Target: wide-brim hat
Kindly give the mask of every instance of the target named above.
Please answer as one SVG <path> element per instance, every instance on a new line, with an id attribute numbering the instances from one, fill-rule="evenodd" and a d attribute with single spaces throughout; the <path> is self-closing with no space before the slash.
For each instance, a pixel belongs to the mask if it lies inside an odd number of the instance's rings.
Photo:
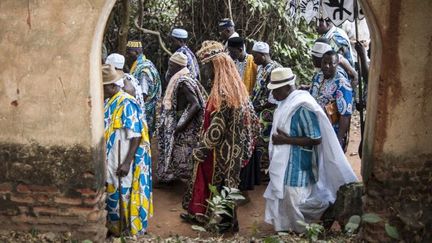
<path id="1" fill-rule="evenodd" d="M 123 76 L 122 72 L 118 72 L 113 65 L 109 64 L 104 64 L 102 67 L 102 73 L 103 81 L 103 85 L 106 85 L 114 83 L 118 81 L 123 78 Z"/>
<path id="2" fill-rule="evenodd" d="M 296 75 L 292 72 L 291 68 L 275 68 L 271 73 L 270 79 L 270 83 L 267 86 L 268 89 L 273 90 L 288 85 L 295 85 Z"/>

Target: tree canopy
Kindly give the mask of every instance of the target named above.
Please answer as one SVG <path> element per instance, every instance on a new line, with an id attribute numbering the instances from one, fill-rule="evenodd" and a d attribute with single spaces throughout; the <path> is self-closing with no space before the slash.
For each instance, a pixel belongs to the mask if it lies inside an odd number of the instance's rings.
<path id="1" fill-rule="evenodd" d="M 128 39 L 139 39 L 143 42 L 144 52 L 149 59 L 153 61 L 161 72 L 165 72 L 169 56 L 162 48 L 157 36 L 150 34 L 145 34 L 134 25 L 135 20 L 145 29 L 159 32 L 163 42 L 167 43 L 170 31 L 174 27 L 182 27 L 189 32 L 188 45 L 193 51 L 197 51 L 204 40 L 219 40 L 218 21 L 224 18 L 232 18 L 236 26 L 236 30 L 247 42 L 247 50 L 251 49 L 255 41 L 265 41 L 271 46 L 272 58 L 284 66 L 291 67 L 298 76 L 298 82 L 302 84 L 310 81 L 313 71 L 313 67 L 310 57 L 310 48 L 317 36 L 312 26 L 306 24 L 302 21 L 296 21 L 287 16 L 287 0 L 222 0 L 176 0 L 118 0 L 112 12 L 107 25 L 104 42 L 109 52 L 123 52 L 125 47 L 124 30 L 128 29 Z"/>

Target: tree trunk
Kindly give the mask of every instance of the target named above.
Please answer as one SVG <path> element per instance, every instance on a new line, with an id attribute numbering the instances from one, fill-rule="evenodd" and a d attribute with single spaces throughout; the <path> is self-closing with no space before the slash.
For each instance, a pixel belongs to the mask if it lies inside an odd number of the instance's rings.
<path id="1" fill-rule="evenodd" d="M 144 9 L 143 4 L 144 6 L 144 0 L 138 0 L 138 22 L 139 26 L 142 26 L 143 24 L 143 13 Z M 141 41 L 142 38 L 142 34 L 143 35 L 141 31 L 139 35 Z"/>
<path id="2" fill-rule="evenodd" d="M 117 50 L 119 54 L 125 55 L 126 51 L 126 47 L 128 39 L 129 24 L 130 12 L 129 5 L 129 1 L 127 0 L 121 0 L 121 24 L 119 32 L 119 37 Z"/>

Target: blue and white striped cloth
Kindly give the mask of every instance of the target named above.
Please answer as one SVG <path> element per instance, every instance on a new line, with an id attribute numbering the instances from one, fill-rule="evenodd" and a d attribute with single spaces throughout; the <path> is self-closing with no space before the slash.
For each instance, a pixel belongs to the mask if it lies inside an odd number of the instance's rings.
<path id="1" fill-rule="evenodd" d="M 291 152 L 285 174 L 284 184 L 293 187 L 305 187 L 316 182 L 312 169 L 314 166 L 318 168 L 317 152 L 315 146 L 302 146 L 292 145 Z M 319 139 L 321 135 L 318 119 L 315 113 L 309 110 L 305 106 L 300 106 L 295 112 L 292 118 L 290 128 L 290 136 L 295 137 L 308 137 L 314 139 Z"/>

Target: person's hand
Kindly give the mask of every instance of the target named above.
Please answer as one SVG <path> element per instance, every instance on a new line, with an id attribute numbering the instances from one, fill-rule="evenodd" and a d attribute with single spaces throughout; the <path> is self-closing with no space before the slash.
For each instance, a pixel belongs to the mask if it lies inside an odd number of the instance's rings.
<path id="1" fill-rule="evenodd" d="M 300 90 L 304 90 L 308 91 L 310 89 L 311 85 L 307 84 L 302 84 L 297 88 Z"/>
<path id="2" fill-rule="evenodd" d="M 274 145 L 278 145 L 287 144 L 287 140 L 289 139 L 289 136 L 284 132 L 278 128 L 277 129 L 277 133 L 272 135 L 272 141 Z"/>
<path id="3" fill-rule="evenodd" d="M 126 162 L 123 162 L 117 170 L 117 176 L 122 177 L 126 176 L 127 175 L 128 175 L 130 168 L 130 163 L 129 163 L 125 161 Z"/>

